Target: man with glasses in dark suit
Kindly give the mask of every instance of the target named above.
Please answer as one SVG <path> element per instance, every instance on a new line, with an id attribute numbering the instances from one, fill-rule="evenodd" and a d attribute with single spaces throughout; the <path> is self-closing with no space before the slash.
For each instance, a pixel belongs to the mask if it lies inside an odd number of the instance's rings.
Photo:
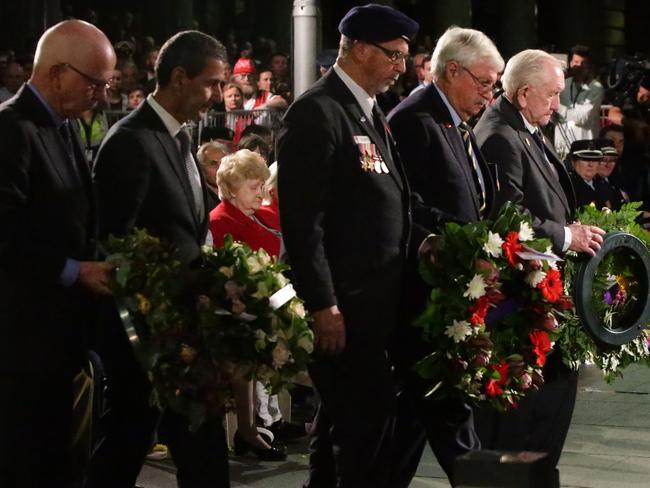
<path id="1" fill-rule="evenodd" d="M 0 271 L 0 460 L 0 487 L 80 487 L 90 452 L 90 425 L 92 409 L 92 374 L 88 357 L 88 334 L 95 326 L 94 295 L 110 293 L 107 287 L 112 265 L 96 261 L 96 215 L 90 173 L 76 133 L 74 119 L 104 100 L 107 81 L 112 74 L 116 59 L 111 43 L 102 32 L 90 24 L 75 20 L 60 23 L 46 31 L 38 42 L 32 76 L 13 98 L 0 106 Z"/>

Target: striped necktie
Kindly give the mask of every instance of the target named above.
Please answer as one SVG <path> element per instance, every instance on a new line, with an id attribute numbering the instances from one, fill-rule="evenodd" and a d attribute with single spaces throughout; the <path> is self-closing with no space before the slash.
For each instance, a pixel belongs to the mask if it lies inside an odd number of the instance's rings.
<path id="1" fill-rule="evenodd" d="M 471 167 L 475 185 L 477 190 L 477 196 L 479 203 L 479 208 L 481 215 L 483 215 L 486 207 L 486 197 L 485 186 L 476 155 L 473 148 L 470 135 L 471 133 L 471 128 L 465 122 L 461 122 L 458 128 L 461 134 L 463 141 Z"/>

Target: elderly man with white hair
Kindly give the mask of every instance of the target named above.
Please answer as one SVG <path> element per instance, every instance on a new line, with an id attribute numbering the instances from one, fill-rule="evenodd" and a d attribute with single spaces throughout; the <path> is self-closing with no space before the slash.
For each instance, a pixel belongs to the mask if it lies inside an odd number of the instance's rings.
<path id="1" fill-rule="evenodd" d="M 476 222 L 488 216 L 494 209 L 495 188 L 491 172 L 466 121 L 480 112 L 492 98 L 494 85 L 505 64 L 493 42 L 483 32 L 453 26 L 439 39 L 431 57 L 433 83 L 411 95 L 396 107 L 388 118 L 412 191 L 420 195 L 423 203 L 414 207 L 414 235 L 410 241 L 415 245 L 431 231 L 437 232 L 446 222 Z M 392 351 L 393 358 L 401 377 L 403 390 L 397 427 L 400 439 L 398 451 L 411 458 L 397 464 L 404 466 L 392 486 L 407 486 L 415 472 L 425 443 L 424 431 L 440 464 L 451 479 L 454 458 L 480 447 L 474 428 L 471 408 L 458 400 L 425 400 L 426 385 L 412 370 L 413 363 L 435 350 L 435 344 L 423 343 L 418 331 L 411 327 L 403 327 Z M 423 309 L 428 292 L 417 272 L 417 252 L 413 252 L 409 270 L 408 314 L 418 315 Z M 410 323 L 414 317 L 405 317 L 405 323 Z M 419 429 L 412 427 L 414 423 L 422 424 Z"/>
<path id="2" fill-rule="evenodd" d="M 575 193 L 566 170 L 552 150 L 545 142 L 539 128 L 545 126 L 559 106 L 559 96 L 564 88 L 564 78 L 561 63 L 543 50 L 524 50 L 508 60 L 502 79 L 505 94 L 487 109 L 474 129 L 482 152 L 488 160 L 497 163 L 500 187 L 496 197 L 498 206 L 510 200 L 530 213 L 536 233 L 551 240 L 554 252 L 561 254 L 568 250 L 594 255 L 600 246 L 604 232 L 597 227 L 571 223 L 575 210 Z M 575 401 L 577 375 L 563 365 L 560 351 L 555 351 L 549 358 L 544 370 L 545 384 L 538 392 L 530 394 L 520 404 L 518 409 L 504 415 L 493 412 L 481 412 L 477 414 L 477 427 L 484 448 L 540 451 L 548 452 L 553 466 L 557 465 L 570 423 Z"/>

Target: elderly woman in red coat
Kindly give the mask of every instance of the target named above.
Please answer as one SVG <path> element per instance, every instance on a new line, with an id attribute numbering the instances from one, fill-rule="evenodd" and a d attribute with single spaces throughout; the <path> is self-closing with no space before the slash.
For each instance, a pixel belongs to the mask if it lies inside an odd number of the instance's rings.
<path id="1" fill-rule="evenodd" d="M 225 234 L 231 234 L 234 239 L 247 243 L 254 251 L 263 248 L 271 255 L 278 257 L 280 250 L 280 240 L 281 236 L 278 215 L 273 208 L 262 206 L 265 182 L 270 177 L 270 172 L 263 158 L 257 153 L 244 149 L 223 158 L 217 173 L 217 184 L 222 202 L 210 213 L 210 229 L 215 247 L 222 246 Z"/>
<path id="2" fill-rule="evenodd" d="M 281 238 L 278 213 L 271 208 L 262 205 L 265 183 L 270 176 L 270 172 L 264 160 L 258 153 L 243 149 L 222 158 L 216 177 L 221 202 L 210 214 L 210 229 L 215 247 L 221 247 L 226 234 L 230 234 L 235 240 L 245 242 L 254 250 L 263 249 L 276 258 L 279 254 Z M 235 438 L 235 454 L 243 455 L 250 450 L 261 459 L 272 460 L 280 460 L 286 457 L 285 451 L 277 446 L 270 445 L 259 435 L 254 422 L 253 405 L 253 383 L 239 378 L 232 384 L 237 406 L 238 428 Z"/>

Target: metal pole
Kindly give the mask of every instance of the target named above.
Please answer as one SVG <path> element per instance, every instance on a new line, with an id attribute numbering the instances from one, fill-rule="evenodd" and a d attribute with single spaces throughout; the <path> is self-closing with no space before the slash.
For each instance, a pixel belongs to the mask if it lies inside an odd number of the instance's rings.
<path id="1" fill-rule="evenodd" d="M 318 39 L 318 20 L 320 15 L 320 11 L 318 7 L 318 0 L 294 0 L 293 14 L 293 60 L 294 98 L 296 98 L 310 87 L 316 79 L 316 72 L 315 63 L 317 51 Z"/>

